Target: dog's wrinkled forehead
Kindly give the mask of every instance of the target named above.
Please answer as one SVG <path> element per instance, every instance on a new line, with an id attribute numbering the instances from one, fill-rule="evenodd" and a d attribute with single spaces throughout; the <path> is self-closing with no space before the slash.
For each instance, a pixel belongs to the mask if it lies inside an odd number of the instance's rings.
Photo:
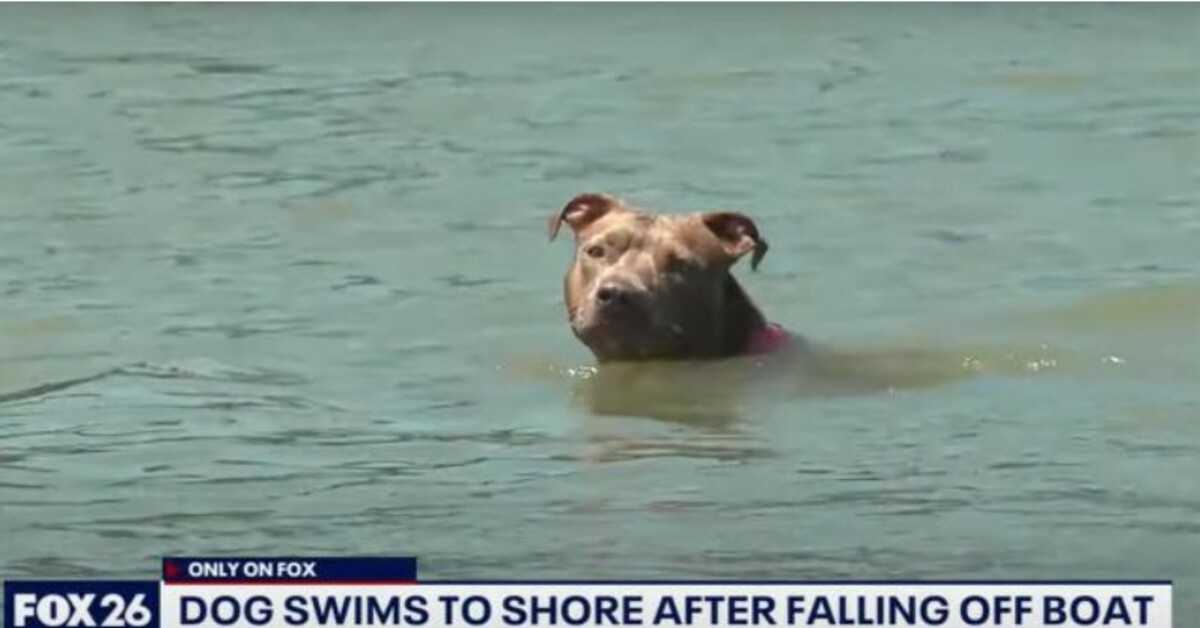
<path id="1" fill-rule="evenodd" d="M 672 235 L 679 230 L 679 217 L 675 216 L 657 215 L 630 208 L 623 211 L 612 212 L 581 229 L 577 234 L 577 240 L 581 243 L 591 239 L 608 237 L 623 236 L 636 240 L 638 244 L 650 243 Z"/>
<path id="2" fill-rule="evenodd" d="M 632 209 L 610 213 L 581 229 L 576 235 L 576 248 L 580 250 L 579 255 L 586 256 L 591 247 L 609 247 L 618 254 L 628 253 L 633 254 L 623 260 L 635 265 L 640 256 L 653 261 L 656 269 L 674 261 L 695 263 L 704 266 L 721 264 L 726 257 L 719 241 L 696 215 L 655 215 Z"/>
<path id="3" fill-rule="evenodd" d="M 576 235 L 578 243 L 596 237 L 601 237 L 608 234 L 620 233 L 643 238 L 648 235 L 655 235 L 659 232 L 664 230 L 664 217 L 642 212 L 636 209 L 624 207 L 620 210 L 610 212 L 591 223 L 580 228 Z"/>
<path id="4" fill-rule="evenodd" d="M 746 253 L 753 252 L 751 266 L 755 269 L 768 249 L 766 240 L 761 238 L 752 220 L 741 214 L 733 212 L 713 212 L 683 215 L 656 215 L 625 204 L 615 197 L 605 194 L 590 193 L 576 196 L 559 212 L 551 216 L 548 228 L 550 239 L 554 239 L 564 222 L 574 231 L 577 247 L 582 247 L 599 238 L 612 240 L 618 246 L 671 248 L 708 261 L 731 264 Z"/>

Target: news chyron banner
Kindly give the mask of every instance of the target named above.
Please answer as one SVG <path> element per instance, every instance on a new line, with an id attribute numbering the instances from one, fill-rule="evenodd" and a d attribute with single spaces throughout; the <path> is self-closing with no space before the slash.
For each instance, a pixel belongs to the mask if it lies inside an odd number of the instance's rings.
<path id="1" fill-rule="evenodd" d="M 8 628 L 117 628 L 482 627 L 568 627 L 591 626 L 650 627 L 702 626 L 709 627 L 993 627 L 1137 627 L 1165 628 L 1172 626 L 1172 584 L 1168 581 L 823 581 L 819 582 L 619 581 L 418 581 L 416 558 L 286 558 L 176 557 L 164 559 L 160 581 L 16 580 L 4 582 L 4 625 Z"/>

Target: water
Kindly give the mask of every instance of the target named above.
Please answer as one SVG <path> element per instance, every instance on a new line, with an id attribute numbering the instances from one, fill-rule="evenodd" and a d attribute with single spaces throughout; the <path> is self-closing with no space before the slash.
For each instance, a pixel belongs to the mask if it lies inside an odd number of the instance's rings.
<path id="1" fill-rule="evenodd" d="M 1194 6 L 166 6 L 2 6 L 0 11 L 0 572 L 6 576 L 153 576 L 161 554 L 418 554 L 426 577 L 1175 578 L 1179 625 L 1200 625 L 1200 247 L 1200 11 Z M 607 190 L 657 210 L 736 208 L 751 214 L 773 246 L 759 272 L 736 271 L 769 317 L 842 353 L 821 384 L 796 365 L 710 364 L 593 371 L 591 358 L 569 334 L 559 296 L 570 244 L 545 242 L 544 219 L 574 194 Z"/>

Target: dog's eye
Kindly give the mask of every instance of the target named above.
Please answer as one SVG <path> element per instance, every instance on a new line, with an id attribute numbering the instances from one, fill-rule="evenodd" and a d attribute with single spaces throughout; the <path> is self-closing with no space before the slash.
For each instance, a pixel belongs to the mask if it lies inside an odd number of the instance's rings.
<path id="1" fill-rule="evenodd" d="M 673 252 L 666 255 L 663 259 L 663 266 L 667 272 L 681 272 L 687 269 L 689 263 L 679 255 Z"/>
<path id="2" fill-rule="evenodd" d="M 596 258 L 600 258 L 604 257 L 605 253 L 604 247 L 600 245 L 592 245 L 586 248 L 585 252 L 589 257 Z"/>

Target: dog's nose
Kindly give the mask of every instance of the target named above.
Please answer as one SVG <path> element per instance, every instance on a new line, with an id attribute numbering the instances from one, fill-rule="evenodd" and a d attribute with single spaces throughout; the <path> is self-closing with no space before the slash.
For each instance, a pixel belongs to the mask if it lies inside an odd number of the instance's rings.
<path id="1" fill-rule="evenodd" d="M 609 282 L 599 286 L 596 293 L 596 298 L 602 305 L 620 305 L 628 302 L 629 298 L 629 292 L 627 288 L 618 284 Z"/>

